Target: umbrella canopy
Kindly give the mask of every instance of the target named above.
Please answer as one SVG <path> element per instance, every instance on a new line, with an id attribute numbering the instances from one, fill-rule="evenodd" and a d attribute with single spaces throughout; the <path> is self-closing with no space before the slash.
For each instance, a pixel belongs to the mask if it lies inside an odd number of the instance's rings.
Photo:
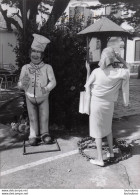
<path id="1" fill-rule="evenodd" d="M 125 36 L 129 36 L 130 34 L 120 26 L 108 19 L 108 18 L 105 17 L 97 21 L 93 24 L 83 30 L 78 33 L 80 35 L 87 35 L 98 36 L 102 34 L 104 34 L 114 36 L 120 36 L 124 35 Z"/>

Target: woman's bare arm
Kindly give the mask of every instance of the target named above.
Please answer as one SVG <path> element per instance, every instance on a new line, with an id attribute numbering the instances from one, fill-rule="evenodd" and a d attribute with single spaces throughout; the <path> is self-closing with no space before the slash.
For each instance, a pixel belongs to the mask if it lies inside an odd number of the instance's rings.
<path id="1" fill-rule="evenodd" d="M 119 60 L 122 64 L 123 62 L 123 68 L 130 69 L 130 67 L 129 63 L 126 62 L 120 55 L 120 53 L 119 55 L 116 51 L 115 54 L 115 56 L 117 60 Z"/>
<path id="2" fill-rule="evenodd" d="M 86 60 L 86 68 L 87 72 L 86 83 L 90 75 L 90 66 L 88 62 Z"/>

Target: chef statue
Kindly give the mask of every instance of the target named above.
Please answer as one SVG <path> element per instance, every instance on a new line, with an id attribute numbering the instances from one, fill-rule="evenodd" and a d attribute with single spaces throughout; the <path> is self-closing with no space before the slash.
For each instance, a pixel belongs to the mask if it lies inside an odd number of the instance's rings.
<path id="1" fill-rule="evenodd" d="M 34 146 L 38 145 L 38 142 L 41 141 L 47 144 L 51 143 L 51 138 L 49 134 L 48 121 L 49 123 L 49 94 L 51 91 L 56 85 L 56 81 L 52 67 L 48 64 L 46 64 L 42 61 L 43 57 L 43 53 L 45 49 L 47 44 L 51 41 L 45 37 L 41 35 L 35 34 L 33 34 L 34 39 L 31 46 L 30 55 L 31 62 L 30 63 L 23 66 L 20 75 L 18 85 L 19 89 L 24 90 L 26 98 L 26 101 L 29 119 L 30 125 L 30 130 L 29 141 L 30 145 Z"/>

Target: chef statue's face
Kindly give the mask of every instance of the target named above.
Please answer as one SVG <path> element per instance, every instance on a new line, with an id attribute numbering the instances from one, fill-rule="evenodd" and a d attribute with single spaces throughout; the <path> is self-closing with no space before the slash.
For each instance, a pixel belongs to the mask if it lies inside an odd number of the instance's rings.
<path id="1" fill-rule="evenodd" d="M 38 64 L 42 61 L 42 52 L 32 49 L 31 50 L 30 56 L 31 60 L 32 63 L 37 65 Z"/>

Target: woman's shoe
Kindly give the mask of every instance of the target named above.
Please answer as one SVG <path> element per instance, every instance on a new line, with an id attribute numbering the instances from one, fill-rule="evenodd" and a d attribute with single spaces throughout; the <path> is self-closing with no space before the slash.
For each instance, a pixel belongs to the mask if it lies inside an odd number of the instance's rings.
<path id="1" fill-rule="evenodd" d="M 37 146 L 37 142 L 38 144 L 37 139 L 36 137 L 32 138 L 29 138 L 29 144 L 32 146 Z"/>
<path id="2" fill-rule="evenodd" d="M 90 162 L 91 163 L 95 165 L 103 167 L 104 166 L 104 162 L 100 161 L 96 159 L 95 160 L 91 159 Z"/>
<path id="3" fill-rule="evenodd" d="M 113 158 L 114 157 L 114 153 L 107 153 L 107 158 Z"/>
<path id="4" fill-rule="evenodd" d="M 41 137 L 41 138 L 45 145 L 46 144 L 52 144 L 53 143 L 53 139 L 51 137 L 48 133 L 44 133 Z"/>

